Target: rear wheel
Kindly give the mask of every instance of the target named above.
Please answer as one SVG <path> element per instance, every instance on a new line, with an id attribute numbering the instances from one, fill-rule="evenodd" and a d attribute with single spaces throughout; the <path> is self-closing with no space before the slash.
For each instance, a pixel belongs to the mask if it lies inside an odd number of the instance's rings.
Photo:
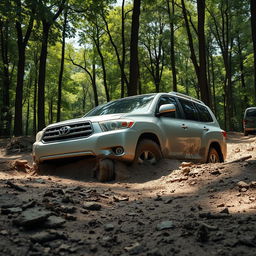
<path id="1" fill-rule="evenodd" d="M 209 150 L 207 162 L 210 163 L 218 163 L 220 162 L 220 158 L 219 154 L 216 150 L 215 148 L 211 147 Z"/>
<path id="2" fill-rule="evenodd" d="M 98 181 L 103 182 L 110 181 L 114 179 L 114 162 L 112 160 L 108 159 L 102 159 L 104 160 L 100 160 L 99 163 L 98 168 L 96 172 L 96 177 Z"/>
<path id="3" fill-rule="evenodd" d="M 149 139 L 144 139 L 140 141 L 137 146 L 135 158 L 134 162 L 136 163 L 143 164 L 151 164 L 151 165 L 155 164 L 161 160 L 162 158 L 162 154 L 160 149 L 157 143 Z"/>

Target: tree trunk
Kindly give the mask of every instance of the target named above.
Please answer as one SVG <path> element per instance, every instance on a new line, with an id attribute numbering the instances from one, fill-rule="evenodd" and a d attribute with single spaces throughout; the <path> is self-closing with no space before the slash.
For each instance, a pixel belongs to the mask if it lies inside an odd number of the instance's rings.
<path id="1" fill-rule="evenodd" d="M 199 52 L 199 75 L 198 79 L 201 96 L 201 98 L 209 107 L 213 107 L 212 106 L 210 91 L 207 79 L 207 74 L 206 53 L 205 34 L 204 30 L 205 20 L 205 0 L 197 0 L 198 21 L 198 32 Z"/>
<path id="2" fill-rule="evenodd" d="M 121 77 L 121 98 L 123 98 L 125 94 L 124 83 L 124 74 L 123 76 L 125 65 L 125 13 L 124 15 L 125 0 L 122 0 L 122 6 L 121 11 L 122 15 L 121 20 L 121 27 L 122 47 L 122 51 L 121 68 L 122 72 Z"/>
<path id="3" fill-rule="evenodd" d="M 252 40 L 253 44 L 254 62 L 254 95 L 254 102 L 256 105 L 256 2 L 255 0 L 251 0 L 250 3 L 251 18 L 251 22 Z"/>
<path id="4" fill-rule="evenodd" d="M 170 31 L 170 49 L 171 65 L 172 73 L 173 87 L 173 91 L 177 92 L 177 74 L 176 67 L 175 50 L 174 46 L 175 42 L 174 28 L 174 23 L 175 5 L 175 0 L 172 0 L 172 9 L 171 11 L 170 4 L 170 0 L 166 0 L 167 2 L 167 7 L 169 19 Z"/>
<path id="5" fill-rule="evenodd" d="M 138 59 L 138 44 L 139 26 L 140 8 L 141 0 L 134 0 L 133 5 L 132 23 L 131 32 L 130 53 L 130 68 L 129 81 L 128 92 L 128 96 L 137 95 L 138 89 L 139 66 Z"/>
<path id="6" fill-rule="evenodd" d="M 9 94 L 10 86 L 9 62 L 8 51 L 8 42 L 9 32 L 8 23 L 3 23 L 5 22 L 0 21 L 0 35 L 1 49 L 1 53 L 3 65 L 3 77 L 2 100 L 2 104 L 0 120 L 1 120 L 0 135 L 9 136 L 11 131 L 11 123 L 10 102 L 10 98 Z"/>
<path id="7" fill-rule="evenodd" d="M 63 29 L 62 34 L 62 48 L 61 59 L 61 63 L 59 75 L 58 88 L 58 93 L 57 110 L 57 122 L 60 122 L 61 118 L 61 113 L 62 95 L 62 87 L 63 75 L 64 69 L 65 51 L 65 42 L 66 34 L 67 18 L 67 14 L 68 16 L 67 10 L 65 10 L 64 15 Z"/>
<path id="8" fill-rule="evenodd" d="M 17 81 L 15 99 L 15 109 L 14 128 L 14 135 L 17 136 L 21 136 L 23 133 L 22 129 L 23 125 L 22 111 L 23 91 L 24 80 L 25 60 L 25 48 L 22 42 L 20 41 L 23 40 L 18 38 L 18 50 L 19 48 L 18 55 L 18 64 L 17 77 Z"/>
<path id="9" fill-rule="evenodd" d="M 50 27 L 51 25 L 45 21 L 43 21 L 43 34 L 41 50 L 40 59 L 39 71 L 38 84 L 38 130 L 42 130 L 45 126 L 45 85 L 46 65 L 47 54 L 48 40 Z"/>

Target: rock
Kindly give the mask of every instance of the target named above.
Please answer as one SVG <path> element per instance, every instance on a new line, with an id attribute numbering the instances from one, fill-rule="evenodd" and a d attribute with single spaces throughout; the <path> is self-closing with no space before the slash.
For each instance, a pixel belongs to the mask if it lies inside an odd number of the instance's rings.
<path id="1" fill-rule="evenodd" d="M 220 211 L 221 215 L 223 212 L 225 214 L 229 214 L 229 209 L 227 207 Z"/>
<path id="2" fill-rule="evenodd" d="M 7 230 L 1 230 L 0 233 L 0 235 L 7 236 L 9 234 Z"/>
<path id="3" fill-rule="evenodd" d="M 14 164 L 16 166 L 23 166 L 29 163 L 28 162 L 27 160 L 23 160 L 19 159 L 20 160 L 16 160 Z"/>
<path id="4" fill-rule="evenodd" d="M 87 209 L 88 210 L 99 211 L 101 209 L 101 205 L 97 203 L 93 202 L 86 202 L 83 204 L 83 208 Z"/>
<path id="5" fill-rule="evenodd" d="M 38 228 L 38 225 L 42 224 L 51 214 L 51 212 L 37 208 L 32 208 L 24 211 L 21 214 L 18 218 L 14 220 L 14 224 L 25 227 L 30 228 Z"/>
<path id="6" fill-rule="evenodd" d="M 254 149 L 254 147 L 249 147 L 251 148 L 247 148 L 247 151 L 253 151 Z"/>
<path id="7" fill-rule="evenodd" d="M 158 231 L 169 229 L 174 228 L 174 225 L 172 221 L 164 221 L 160 223 L 159 223 L 156 228 Z"/>
<path id="8" fill-rule="evenodd" d="M 26 209 L 34 207 L 36 205 L 36 201 L 31 201 L 27 203 L 22 205 L 22 210 L 26 210 Z"/>
<path id="9" fill-rule="evenodd" d="M 189 175 L 189 174 L 191 170 L 191 168 L 187 167 L 186 167 L 181 170 L 182 174 L 186 176 Z"/>
<path id="10" fill-rule="evenodd" d="M 143 253 L 143 248 L 141 244 L 137 242 L 136 241 L 133 245 L 125 247 L 124 250 L 126 251 L 131 255 L 136 255 L 141 253 L 142 251 Z"/>
<path id="11" fill-rule="evenodd" d="M 197 233 L 196 234 L 197 241 L 201 242 L 203 243 L 208 241 L 209 239 L 209 234 L 208 227 L 205 225 L 203 225 L 201 224 L 198 229 Z"/>
<path id="12" fill-rule="evenodd" d="M 74 221 L 78 218 L 76 216 L 72 215 L 67 213 L 67 214 L 64 215 L 65 219 L 70 221 Z"/>
<path id="13" fill-rule="evenodd" d="M 65 222 L 65 220 L 63 218 L 52 215 L 53 216 L 48 217 L 48 218 L 44 223 L 44 227 L 49 228 L 57 228 L 63 226 L 63 225 Z"/>
<path id="14" fill-rule="evenodd" d="M 250 184 L 251 189 L 252 188 L 256 188 L 256 181 L 252 181 Z"/>
<path id="15" fill-rule="evenodd" d="M 65 239 L 65 236 L 63 234 L 56 232 L 51 232 L 41 231 L 43 232 L 39 232 L 35 234 L 30 237 L 31 241 L 41 243 L 43 243 L 51 241 L 58 239 Z"/>
<path id="16" fill-rule="evenodd" d="M 240 190 L 241 192 L 245 192 L 249 189 L 245 188 L 241 188 Z"/>
<path id="17" fill-rule="evenodd" d="M 104 230 L 107 231 L 112 231 L 114 228 L 114 224 L 110 223 L 108 223 L 104 225 Z"/>
<path id="18" fill-rule="evenodd" d="M 210 225 L 203 222 L 199 222 L 199 223 L 201 226 L 205 226 L 208 230 L 213 231 L 219 230 L 218 229 L 218 227 L 216 226 Z"/>
<path id="19" fill-rule="evenodd" d="M 208 212 L 209 213 L 200 213 L 199 216 L 201 218 L 214 219 L 218 219 L 227 218 L 231 217 L 231 215 L 224 213 L 216 213 L 216 214 Z"/>
<path id="20" fill-rule="evenodd" d="M 76 211 L 76 207 L 72 206 L 67 206 L 61 205 L 60 208 L 58 208 L 61 212 L 68 213 L 74 213 Z"/>
<path id="21" fill-rule="evenodd" d="M 114 203 L 115 202 L 128 201 L 129 201 L 129 197 L 121 197 L 113 196 Z"/>
<path id="22" fill-rule="evenodd" d="M 249 184 L 247 184 L 247 183 L 243 181 L 239 181 L 237 184 L 238 187 L 241 188 L 247 188 L 248 189 L 249 188 Z"/>
<path id="23" fill-rule="evenodd" d="M 218 170 L 214 170 L 210 172 L 210 174 L 215 175 L 220 175 L 222 173 Z"/>
<path id="24" fill-rule="evenodd" d="M 18 207 L 14 207 L 12 208 L 2 208 L 1 211 L 2 214 L 10 214 L 21 213 L 22 212 L 22 208 Z"/>
<path id="25" fill-rule="evenodd" d="M 236 148 L 235 151 L 235 153 L 239 153 L 240 152 L 240 148 Z"/>
<path id="26" fill-rule="evenodd" d="M 191 162 L 182 162 L 180 166 L 183 168 L 186 167 L 190 167 L 194 164 Z"/>
<path id="27" fill-rule="evenodd" d="M 173 200 L 173 198 L 168 198 L 170 199 L 166 199 L 164 202 L 164 204 L 170 204 Z"/>

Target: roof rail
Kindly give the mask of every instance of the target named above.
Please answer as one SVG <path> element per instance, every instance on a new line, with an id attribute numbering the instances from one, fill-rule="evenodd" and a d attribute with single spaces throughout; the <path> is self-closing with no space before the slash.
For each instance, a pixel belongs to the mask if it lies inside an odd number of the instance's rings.
<path id="1" fill-rule="evenodd" d="M 192 97 L 185 94 L 180 93 L 178 92 L 174 92 L 172 91 L 168 93 L 173 94 L 179 96 L 180 96 L 187 99 L 192 100 L 205 105 L 206 104 L 202 101 L 198 99 Z"/>

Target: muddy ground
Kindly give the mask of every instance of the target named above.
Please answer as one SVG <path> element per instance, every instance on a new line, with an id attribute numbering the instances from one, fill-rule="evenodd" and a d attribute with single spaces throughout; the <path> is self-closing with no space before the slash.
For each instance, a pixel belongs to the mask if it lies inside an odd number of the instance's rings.
<path id="1" fill-rule="evenodd" d="M 105 183 L 98 183 L 93 176 L 94 164 L 92 160 L 80 160 L 76 162 L 66 163 L 62 161 L 56 165 L 47 165 L 45 175 L 36 175 L 27 167 L 23 170 L 14 165 L 16 159 L 28 160 L 31 166 L 31 155 L 19 147 L 6 151 L 6 140 L 0 140 L 1 151 L 0 156 L 0 255 L 30 256 L 35 255 L 146 255 L 150 256 L 177 255 L 256 255 L 256 136 L 245 137 L 238 133 L 228 134 L 228 157 L 226 163 L 185 166 L 178 161 L 164 160 L 156 166 L 126 166 L 119 162 L 116 169 L 117 175 L 115 182 Z M 233 163 L 229 162 L 250 155 L 250 159 Z"/>

